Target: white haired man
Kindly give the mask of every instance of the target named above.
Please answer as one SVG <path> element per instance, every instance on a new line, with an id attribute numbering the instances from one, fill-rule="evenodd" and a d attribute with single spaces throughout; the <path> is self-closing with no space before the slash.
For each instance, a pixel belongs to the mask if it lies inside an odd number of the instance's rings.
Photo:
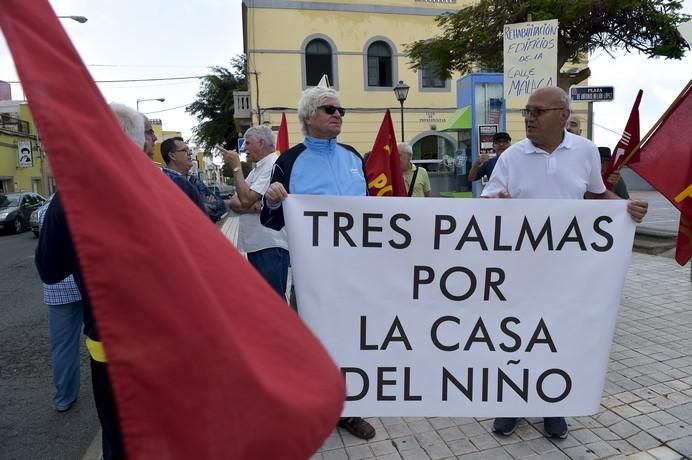
<path id="1" fill-rule="evenodd" d="M 529 98 L 526 107 L 523 111 L 527 138 L 509 147 L 499 158 L 491 176 L 482 193 L 481 197 L 518 198 L 601 199 L 620 199 L 617 195 L 607 190 L 601 177 L 600 155 L 597 148 L 591 141 L 565 130 L 570 115 L 569 96 L 559 87 L 547 87 L 536 90 Z M 564 439 L 569 431 L 564 417 L 545 417 L 544 428 L 547 436 Z M 517 423 L 517 418 L 495 418 L 493 429 L 496 433 L 506 436 L 512 435 Z M 633 220 L 640 223 L 647 211 L 648 203 L 633 199 L 628 204 L 628 211 Z"/>
<path id="2" fill-rule="evenodd" d="M 145 133 L 145 121 L 146 117 L 144 115 L 125 105 L 120 103 L 112 102 L 110 106 L 120 126 L 127 135 L 140 149 L 144 150 L 146 138 Z"/>
<path id="3" fill-rule="evenodd" d="M 260 216 L 262 224 L 276 230 L 281 230 L 284 226 L 282 202 L 290 193 L 303 194 L 361 196 L 367 195 L 367 187 L 362 157 L 353 147 L 338 143 L 336 139 L 340 133 L 345 110 L 341 105 L 338 92 L 333 89 L 318 86 L 306 90 L 298 104 L 298 116 L 304 136 L 304 141 L 283 153 L 276 162 L 271 177 L 271 183 L 264 196 L 264 204 Z M 370 439 L 375 436 L 375 428 L 359 416 L 340 419 L 339 425 L 357 437 L 364 439 Z"/>
<path id="4" fill-rule="evenodd" d="M 80 386 L 80 338 L 81 327 L 84 320 L 82 297 L 73 276 L 69 275 L 65 279 L 53 284 L 43 283 L 44 303 L 49 306 L 49 322 L 51 357 L 53 372 L 53 379 L 56 390 L 53 401 L 56 412 L 64 412 L 69 411 L 77 399 Z M 144 117 L 128 106 L 118 103 L 111 103 L 110 106 L 119 124 L 134 143 L 141 147 L 145 144 Z M 50 200 L 39 211 L 39 227 L 43 226 L 43 218 L 50 204 Z M 89 314 L 86 321 L 92 321 Z M 85 331 L 90 331 L 94 328 L 88 327 Z M 98 338 L 93 334 L 92 340 Z"/>
<path id="5" fill-rule="evenodd" d="M 289 259 L 287 239 L 285 229 L 275 230 L 261 225 L 259 216 L 262 198 L 269 187 L 273 166 L 277 159 L 274 137 L 270 128 L 266 126 L 256 126 L 248 129 L 244 135 L 248 158 L 254 165 L 254 169 L 249 173 L 247 178 L 244 177 L 239 156 L 236 152 L 227 151 L 218 147 L 224 154 L 226 163 L 232 168 L 236 192 L 229 202 L 229 208 L 240 215 L 238 239 L 238 247 L 247 253 L 248 260 L 253 266 L 282 298 L 286 296 Z"/>
<path id="6" fill-rule="evenodd" d="M 429 177 L 426 170 L 412 163 L 412 158 L 413 154 L 411 146 L 405 142 L 397 143 L 400 159 L 400 164 L 407 192 L 407 196 L 420 197 L 431 197 L 431 189 Z"/>
<path id="7" fill-rule="evenodd" d="M 55 327 L 51 325 L 51 341 L 54 334 L 70 341 L 70 346 L 66 342 L 64 346 L 70 349 L 69 354 L 61 357 L 64 367 L 73 362 L 71 378 L 74 378 L 74 365 L 78 371 L 79 355 L 79 346 L 73 342 L 79 338 L 77 318 L 83 318 L 86 343 L 90 356 L 92 387 L 96 409 L 102 429 L 102 451 L 104 460 L 119 459 L 125 456 L 117 410 L 107 368 L 106 356 L 97 331 L 97 325 L 91 311 L 89 299 L 85 294 L 83 280 L 58 193 L 56 193 L 46 208 L 40 210 L 41 229 L 36 253 L 35 262 L 41 278 L 47 291 L 46 298 L 52 300 L 52 305 L 56 305 L 57 299 L 71 302 L 71 312 L 64 310 L 59 331 L 54 331 Z M 143 151 L 145 145 L 145 117 L 130 107 L 113 102 L 110 106 L 119 124 L 130 139 Z M 74 391 L 68 399 L 56 403 L 56 410 L 61 411 L 69 410 L 74 402 L 78 388 L 78 381 L 70 387 Z"/>

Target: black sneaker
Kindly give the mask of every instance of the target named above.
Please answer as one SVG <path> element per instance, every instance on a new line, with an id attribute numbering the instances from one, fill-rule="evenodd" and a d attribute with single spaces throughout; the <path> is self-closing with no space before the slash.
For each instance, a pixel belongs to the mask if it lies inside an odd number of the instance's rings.
<path id="1" fill-rule="evenodd" d="M 518 418 L 506 418 L 502 417 L 494 419 L 493 428 L 494 432 L 503 436 L 510 436 L 515 430 L 517 424 Z"/>
<path id="2" fill-rule="evenodd" d="M 369 440 L 375 436 L 376 432 L 374 427 L 362 418 L 358 417 L 350 417 L 346 418 L 340 418 L 337 426 L 343 428 L 359 439 Z"/>
<path id="3" fill-rule="evenodd" d="M 547 437 L 562 439 L 566 439 L 568 432 L 568 427 L 564 417 L 544 417 L 544 427 Z"/>

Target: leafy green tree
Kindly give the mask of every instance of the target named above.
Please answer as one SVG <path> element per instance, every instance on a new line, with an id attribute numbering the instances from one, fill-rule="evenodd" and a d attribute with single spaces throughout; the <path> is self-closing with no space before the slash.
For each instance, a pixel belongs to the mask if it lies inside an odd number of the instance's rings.
<path id="1" fill-rule="evenodd" d="M 530 14 L 533 21 L 558 19 L 559 25 L 557 65 L 560 70 L 566 62 L 578 62 L 580 57 L 590 50 L 602 49 L 609 53 L 617 49 L 640 52 L 649 57 L 661 56 L 666 58 L 681 59 L 690 47 L 677 29 L 679 25 L 689 20 L 691 16 L 681 13 L 682 2 L 670 0 L 574 0 L 570 1 L 554 0 L 481 0 L 454 13 L 440 16 L 435 20 L 442 31 L 439 36 L 414 42 L 404 46 L 411 68 L 418 69 L 423 65 L 429 63 L 440 78 L 448 78 L 455 71 L 465 74 L 478 70 L 503 72 L 503 25 L 526 22 Z M 590 70 L 586 68 L 574 74 L 558 73 L 558 86 L 566 89 L 590 76 Z"/>
<path id="2" fill-rule="evenodd" d="M 246 71 L 246 59 L 244 55 L 234 57 L 231 61 L 231 69 L 218 66 L 212 67 L 209 75 L 205 76 L 201 83 L 201 88 L 197 96 L 197 100 L 186 108 L 187 112 L 195 115 L 199 123 L 193 130 L 194 135 L 201 146 L 207 153 L 215 145 L 219 144 L 228 149 L 234 149 L 237 144 L 238 134 L 235 127 L 234 118 L 234 104 L 233 91 L 247 90 Z"/>

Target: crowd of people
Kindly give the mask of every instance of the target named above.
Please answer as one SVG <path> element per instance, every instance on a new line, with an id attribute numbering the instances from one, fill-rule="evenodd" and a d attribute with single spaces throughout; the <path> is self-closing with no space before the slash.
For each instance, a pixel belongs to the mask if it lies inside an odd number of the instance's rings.
<path id="1" fill-rule="evenodd" d="M 304 140 L 277 157 L 272 130 L 265 126 L 252 127 L 244 133 L 248 158 L 255 167 L 245 178 L 237 152 L 223 150 L 226 162 L 232 170 L 236 192 L 228 207 L 239 215 L 238 248 L 247 253 L 248 260 L 279 296 L 285 296 L 288 288 L 289 249 L 284 226 L 283 201 L 290 194 L 367 196 L 368 190 L 363 157 L 353 147 L 338 142 L 346 110 L 342 107 L 339 93 L 333 89 L 318 86 L 305 91 L 298 105 L 298 116 Z M 559 87 L 536 89 L 522 112 L 525 122 L 526 138 L 512 145 L 509 133 L 501 132 L 492 137 L 495 156 L 481 155 L 468 174 L 470 181 L 488 178 L 481 197 L 502 198 L 619 199 L 627 196 L 626 189 L 607 190 L 602 179 L 602 162 L 609 160 L 610 152 L 599 148 L 582 136 L 579 120 L 571 115 L 568 95 Z M 51 306 L 50 325 L 56 392 L 54 404 L 57 411 L 67 411 L 77 398 L 79 387 L 79 327 L 83 321 L 90 356 L 93 392 L 103 432 L 103 459 L 116 459 L 125 457 L 113 393 L 109 381 L 106 355 L 84 291 L 83 280 L 60 200 L 57 194 L 41 212 L 42 226 L 35 262 L 45 286 L 45 303 Z M 161 143 L 161 153 L 166 166 L 160 169 L 213 221 L 226 206 L 200 181 L 187 177 L 192 164 L 190 150 L 181 137 L 174 137 Z M 156 138 L 146 117 L 130 108 L 112 103 L 113 111 L 125 132 L 151 159 Z M 427 170 L 412 163 L 412 147 L 401 142 L 398 146 L 401 168 L 408 196 L 429 198 L 432 194 Z M 359 438 L 372 439 L 376 429 L 362 417 L 341 418 L 337 424 Z M 546 436 L 565 438 L 569 427 L 563 417 L 547 417 L 544 421 Z M 517 424 L 517 418 L 496 418 L 493 428 L 500 435 L 511 436 Z M 634 221 L 641 222 L 647 211 L 647 202 L 630 199 L 627 210 Z M 301 300 L 292 295 L 289 303 L 297 310 Z"/>

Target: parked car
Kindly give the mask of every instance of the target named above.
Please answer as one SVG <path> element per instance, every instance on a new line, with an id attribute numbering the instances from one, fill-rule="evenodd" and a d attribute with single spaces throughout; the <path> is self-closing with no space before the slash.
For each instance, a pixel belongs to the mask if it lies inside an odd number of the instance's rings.
<path id="1" fill-rule="evenodd" d="M 229 199 L 235 192 L 235 186 L 225 185 L 218 186 L 216 185 L 208 185 L 207 187 L 215 194 L 221 198 L 225 200 Z"/>
<path id="2" fill-rule="evenodd" d="M 36 237 L 40 236 L 39 235 L 40 228 L 39 227 L 39 210 L 37 209 L 31 213 L 30 220 L 30 228 Z"/>
<path id="3" fill-rule="evenodd" d="M 231 198 L 235 193 L 235 187 L 230 185 L 222 185 L 220 188 L 219 192 L 218 192 L 220 197 L 225 200 Z"/>
<path id="4" fill-rule="evenodd" d="M 40 232 L 39 212 L 41 208 L 47 206 L 52 199 L 54 195 L 53 194 L 36 210 L 31 213 L 30 220 L 30 229 L 38 239 Z"/>
<path id="5" fill-rule="evenodd" d="M 33 211 L 38 210 L 46 200 L 44 197 L 36 193 L 28 192 L 16 192 L 11 193 L 0 194 L 0 229 L 9 229 L 19 234 L 30 226 L 30 217 Z"/>

